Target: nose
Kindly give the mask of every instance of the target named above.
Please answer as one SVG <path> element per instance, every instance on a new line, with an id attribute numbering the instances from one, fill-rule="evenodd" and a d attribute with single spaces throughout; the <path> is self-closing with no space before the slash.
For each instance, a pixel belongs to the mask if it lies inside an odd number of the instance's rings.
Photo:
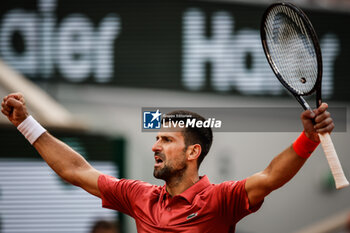
<path id="1" fill-rule="evenodd" d="M 161 151 L 161 147 L 159 143 L 159 140 L 158 140 L 153 144 L 152 149 L 153 152 Z"/>

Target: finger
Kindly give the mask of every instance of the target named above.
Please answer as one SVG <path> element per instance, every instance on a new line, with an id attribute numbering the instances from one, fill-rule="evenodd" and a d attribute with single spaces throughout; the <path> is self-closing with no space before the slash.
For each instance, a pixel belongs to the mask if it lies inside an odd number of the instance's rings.
<path id="1" fill-rule="evenodd" d="M 6 102 L 9 97 L 10 96 L 6 96 L 3 98 L 3 102 Z"/>
<path id="2" fill-rule="evenodd" d="M 5 105 L 10 106 L 8 107 L 18 108 L 22 106 L 22 103 L 18 100 L 14 98 L 10 98 L 6 101 Z"/>
<path id="3" fill-rule="evenodd" d="M 8 106 L 4 103 L 2 103 L 1 107 L 2 105 L 2 109 L 4 109 L 6 111 L 11 112 L 12 108 L 13 107 Z"/>
<path id="4" fill-rule="evenodd" d="M 323 103 L 318 107 L 320 108 L 315 109 L 314 112 L 316 115 L 319 115 L 326 111 L 328 109 L 328 105 L 327 103 Z"/>
<path id="5" fill-rule="evenodd" d="M 10 114 L 10 112 L 5 110 L 5 109 L 2 108 L 1 111 L 5 116 L 9 116 Z"/>
<path id="6" fill-rule="evenodd" d="M 317 130 L 318 133 L 331 133 L 334 128 L 334 124 L 333 123 L 324 128 L 320 129 Z"/>
<path id="7" fill-rule="evenodd" d="M 12 108 L 8 106 L 3 102 L 2 101 L 1 108 L 1 112 L 7 116 L 9 116 L 13 109 L 14 108 Z"/>
<path id="8" fill-rule="evenodd" d="M 314 128 L 317 129 L 321 129 L 326 127 L 331 124 L 333 124 L 333 122 L 332 118 L 328 117 L 330 118 L 327 118 L 321 122 L 315 125 Z"/>
<path id="9" fill-rule="evenodd" d="M 330 118 L 331 114 L 327 111 L 324 112 L 316 117 L 315 120 L 316 123 L 320 123 L 321 122 L 327 118 Z"/>
<path id="10" fill-rule="evenodd" d="M 301 115 L 301 119 L 304 120 L 308 120 L 312 119 L 316 116 L 315 113 L 309 110 L 304 111 Z"/>
<path id="11" fill-rule="evenodd" d="M 7 96 L 10 97 L 16 97 L 14 98 L 19 99 L 23 97 L 23 94 L 19 92 L 15 92 L 17 93 L 11 93 Z"/>
<path id="12" fill-rule="evenodd" d="M 2 100 L 1 107 L 5 109 L 9 108 L 10 107 L 6 105 L 4 100 L 3 102 Z"/>
<path id="13" fill-rule="evenodd" d="M 7 99 L 12 98 L 14 98 L 22 102 L 21 99 L 24 99 L 23 94 L 19 92 L 15 93 L 12 93 L 7 96 Z"/>
<path id="14" fill-rule="evenodd" d="M 23 96 L 18 100 L 21 102 L 24 104 L 25 104 L 25 100 Z"/>
<path id="15" fill-rule="evenodd" d="M 16 98 L 13 96 L 9 96 L 12 94 L 8 95 L 3 98 L 3 102 L 6 103 L 7 100 L 12 97 L 12 98 Z"/>

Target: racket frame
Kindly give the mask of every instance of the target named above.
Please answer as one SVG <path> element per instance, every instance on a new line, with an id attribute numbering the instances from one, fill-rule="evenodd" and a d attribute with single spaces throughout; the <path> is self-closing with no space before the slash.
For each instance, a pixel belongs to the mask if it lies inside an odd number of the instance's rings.
<path id="1" fill-rule="evenodd" d="M 319 107 L 322 102 L 321 93 L 322 71 L 322 56 L 320 47 L 316 33 L 310 21 L 306 15 L 302 10 L 290 3 L 284 3 L 275 3 L 269 6 L 264 13 L 261 23 L 261 37 L 263 49 L 269 64 L 278 79 L 282 84 L 297 100 L 302 106 L 304 110 L 308 110 L 312 111 L 311 107 L 308 104 L 302 96 L 311 95 L 316 89 L 316 106 Z M 266 40 L 265 25 L 266 19 L 270 11 L 275 7 L 282 5 L 291 8 L 294 12 L 298 14 L 303 22 L 306 29 L 309 33 L 313 44 L 315 49 L 317 64 L 318 65 L 317 70 L 318 70 L 317 77 L 315 84 L 309 92 L 302 94 L 297 93 L 289 84 L 285 82 L 277 67 L 273 61 L 270 55 Z M 330 137 L 329 133 L 321 134 L 319 132 L 319 137 L 326 157 L 336 184 L 336 188 L 339 189 L 349 186 L 349 183 L 345 176 L 336 152 L 332 141 Z"/>
<path id="2" fill-rule="evenodd" d="M 322 102 L 321 87 L 323 70 L 321 49 L 317 35 L 311 22 L 303 11 L 291 3 L 284 2 L 282 3 L 276 3 L 272 4 L 268 7 L 264 13 L 261 21 L 260 30 L 262 44 L 264 52 L 270 66 L 278 79 L 282 84 L 297 100 L 300 103 L 304 110 L 311 110 L 311 108 L 302 96 L 307 96 L 312 94 L 316 89 L 316 106 L 319 107 Z M 282 6 L 291 8 L 294 12 L 298 14 L 302 20 L 306 29 L 308 32 L 315 49 L 316 58 L 317 62 L 317 77 L 316 82 L 313 88 L 308 92 L 301 95 L 294 90 L 282 77 L 277 67 L 272 59 L 270 55 L 269 48 L 267 44 L 266 37 L 265 25 L 266 19 L 269 14 L 271 10 L 278 6 Z"/>

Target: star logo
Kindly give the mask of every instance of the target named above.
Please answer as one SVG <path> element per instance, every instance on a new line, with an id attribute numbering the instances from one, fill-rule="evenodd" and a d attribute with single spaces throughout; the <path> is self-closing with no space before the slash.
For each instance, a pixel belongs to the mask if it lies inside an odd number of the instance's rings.
<path id="1" fill-rule="evenodd" d="M 152 122 L 156 119 L 159 121 L 158 117 L 159 118 L 160 115 L 161 117 L 161 112 L 160 114 L 159 109 L 156 109 L 158 110 L 154 113 L 151 113 L 151 114 L 153 117 L 151 121 Z"/>
<path id="2" fill-rule="evenodd" d="M 155 110 L 157 111 L 144 111 L 143 114 L 143 128 L 146 129 L 160 129 L 161 127 L 161 115 L 162 115 L 159 109 Z"/>

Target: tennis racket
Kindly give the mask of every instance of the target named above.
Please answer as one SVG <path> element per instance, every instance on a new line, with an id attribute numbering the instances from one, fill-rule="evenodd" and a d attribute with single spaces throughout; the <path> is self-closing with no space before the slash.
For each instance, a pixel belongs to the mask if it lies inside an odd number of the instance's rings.
<path id="1" fill-rule="evenodd" d="M 289 3 L 275 3 L 268 7 L 263 16 L 261 26 L 261 38 L 263 47 L 267 60 L 276 76 L 282 84 L 297 100 L 305 110 L 312 110 L 303 97 L 311 94 L 316 90 L 316 106 L 319 107 L 322 102 L 321 93 L 322 67 L 322 60 L 321 51 L 316 34 L 310 21 L 304 12 L 297 7 Z M 348 186 L 349 184 L 344 174 L 333 144 L 329 134 L 319 134 L 320 140 L 335 181 L 336 187 L 338 189 Z"/>

